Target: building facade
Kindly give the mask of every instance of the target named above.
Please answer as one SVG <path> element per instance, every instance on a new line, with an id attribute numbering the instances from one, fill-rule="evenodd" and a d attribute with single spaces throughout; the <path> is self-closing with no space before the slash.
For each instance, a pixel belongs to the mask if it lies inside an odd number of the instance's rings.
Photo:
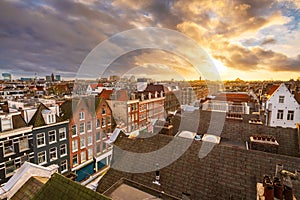
<path id="1" fill-rule="evenodd" d="M 34 161 L 33 144 L 32 126 L 27 126 L 20 113 L 20 112 L 11 113 L 5 112 L 0 113 L 0 184 L 6 182 L 14 173 L 16 169 L 20 168 L 25 161 L 32 162 Z"/>
<path id="2" fill-rule="evenodd" d="M 53 164 L 59 165 L 58 172 L 64 174 L 70 171 L 70 166 L 69 137 L 68 120 L 63 120 L 58 116 L 56 112 L 48 108 L 44 104 L 40 103 L 35 113 L 28 124 L 32 126 L 33 141 L 34 157 L 34 163 L 47 167 Z"/>
<path id="3" fill-rule="evenodd" d="M 295 128 L 297 123 L 300 123 L 300 106 L 298 102 L 296 100 L 294 96 L 285 85 L 286 84 L 282 84 L 276 87 L 275 85 L 267 95 L 267 100 L 265 104 L 266 116 L 266 125 L 275 127 L 277 126 Z"/>
<path id="4" fill-rule="evenodd" d="M 63 119 L 69 119 L 69 126 L 68 128 L 70 133 L 69 137 L 70 145 L 70 169 L 77 174 L 77 181 L 81 181 L 87 178 L 110 163 L 111 153 L 111 147 L 104 142 L 108 139 L 109 132 L 111 134 L 113 126 L 112 113 L 106 101 L 97 97 L 91 96 L 87 97 L 75 98 L 65 102 L 61 105 L 61 110 Z"/>

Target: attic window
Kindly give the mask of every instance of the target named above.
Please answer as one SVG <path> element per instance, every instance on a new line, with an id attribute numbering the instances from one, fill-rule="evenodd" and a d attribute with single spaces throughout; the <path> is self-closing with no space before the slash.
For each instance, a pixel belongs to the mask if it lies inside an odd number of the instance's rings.
<path id="1" fill-rule="evenodd" d="M 284 103 L 284 96 L 279 96 L 279 103 Z"/>
<path id="2" fill-rule="evenodd" d="M 56 121 L 55 114 L 50 110 L 45 109 L 45 110 L 42 111 L 42 114 L 47 125 L 48 124 L 55 123 Z"/>

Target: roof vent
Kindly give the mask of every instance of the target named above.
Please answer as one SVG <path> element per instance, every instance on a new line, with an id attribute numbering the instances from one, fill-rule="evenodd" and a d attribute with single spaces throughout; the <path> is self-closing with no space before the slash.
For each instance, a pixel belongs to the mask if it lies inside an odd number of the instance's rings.
<path id="1" fill-rule="evenodd" d="M 176 135 L 176 137 L 180 137 L 184 138 L 193 139 L 195 138 L 196 134 L 195 132 L 185 131 L 180 131 L 182 132 L 178 132 Z"/>
<path id="2" fill-rule="evenodd" d="M 202 138 L 202 141 L 207 142 L 218 144 L 220 143 L 220 139 L 222 139 L 218 136 L 209 134 L 204 134 Z"/>

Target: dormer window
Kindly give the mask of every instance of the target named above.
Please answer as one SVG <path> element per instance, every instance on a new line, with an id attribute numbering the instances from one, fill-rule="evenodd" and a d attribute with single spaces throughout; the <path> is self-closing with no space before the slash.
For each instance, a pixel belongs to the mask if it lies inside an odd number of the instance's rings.
<path id="1" fill-rule="evenodd" d="M 42 113 L 44 120 L 46 124 L 51 124 L 56 122 L 56 120 L 55 113 L 50 110 L 46 110 L 46 109 L 42 111 Z"/>
<path id="2" fill-rule="evenodd" d="M 13 129 L 13 126 L 11 117 L 3 117 L 5 118 L 1 118 L 1 131 L 4 131 Z"/>

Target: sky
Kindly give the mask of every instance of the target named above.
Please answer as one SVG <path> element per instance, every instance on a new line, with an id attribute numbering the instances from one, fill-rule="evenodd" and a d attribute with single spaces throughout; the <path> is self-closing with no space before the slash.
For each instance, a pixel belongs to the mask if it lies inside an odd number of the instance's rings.
<path id="1" fill-rule="evenodd" d="M 221 80 L 233 80 L 237 78 L 245 80 L 282 80 L 297 79 L 300 75 L 300 0 L 212 0 L 208 1 L 190 0 L 164 0 L 116 0 L 112 1 L 102 0 L 51 0 L 47 1 L 35 0 L 30 1 L 18 0 L 0 0 L 0 73 L 7 72 L 12 73 L 13 77 L 29 77 L 50 75 L 51 73 L 59 74 L 67 80 L 75 77 L 87 56 L 100 44 L 125 31 L 150 27 L 162 28 L 176 31 L 190 38 L 206 52 L 210 60 L 216 68 Z M 133 75 L 140 77 L 145 76 L 157 79 L 184 79 L 188 80 L 197 79 L 201 76 L 205 78 L 193 65 L 188 59 L 171 51 L 145 48 L 126 53 L 114 59 L 101 76 L 108 75 L 115 73 L 128 76 Z M 174 39 L 166 40 L 169 47 L 179 48 L 192 51 Z M 123 49 L 127 42 L 120 42 L 118 47 Z M 151 39 L 158 36 L 154 35 L 144 39 Z M 194 56 L 198 56 L 197 51 Z"/>

